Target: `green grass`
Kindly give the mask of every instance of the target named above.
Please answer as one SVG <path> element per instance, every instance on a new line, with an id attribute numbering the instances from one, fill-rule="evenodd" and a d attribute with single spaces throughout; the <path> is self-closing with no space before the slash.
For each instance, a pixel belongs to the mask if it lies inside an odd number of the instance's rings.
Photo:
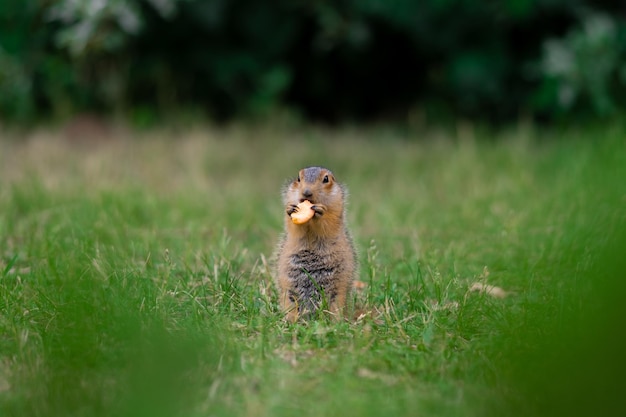
<path id="1" fill-rule="evenodd" d="M 0 139 L 0 416 L 304 416 L 339 415 L 380 416 L 584 415 L 587 410 L 617 410 L 623 372 L 620 299 L 622 270 L 623 241 L 618 238 L 626 214 L 626 150 L 622 125 L 584 131 L 542 132 L 521 128 L 497 134 L 461 129 L 456 133 L 429 132 L 426 137 L 388 128 L 338 129 L 240 126 L 121 135 L 112 141 L 86 145 L 67 144 L 59 134 L 34 133 L 26 139 Z M 355 296 L 364 313 L 358 320 L 336 323 L 323 318 L 293 325 L 284 322 L 278 308 L 269 261 L 282 228 L 281 185 L 303 165 L 326 165 L 350 188 L 349 220 L 359 251 L 361 280 L 368 285 Z M 511 294 L 503 300 L 468 290 L 474 282 L 499 286 Z"/>

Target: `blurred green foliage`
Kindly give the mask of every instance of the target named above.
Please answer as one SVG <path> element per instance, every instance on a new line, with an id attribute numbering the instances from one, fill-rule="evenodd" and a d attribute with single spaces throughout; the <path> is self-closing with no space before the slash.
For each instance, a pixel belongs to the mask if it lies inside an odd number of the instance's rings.
<path id="1" fill-rule="evenodd" d="M 552 288 L 553 300 L 559 300 L 553 305 L 529 310 L 521 325 L 505 332 L 505 344 L 497 345 L 499 358 L 497 364 L 503 371 L 502 386 L 503 395 L 507 400 L 507 413 L 500 409 L 495 409 L 492 415 L 529 416 L 560 416 L 621 415 L 626 402 L 621 394 L 624 388 L 623 377 L 626 367 L 626 338 L 619 332 L 626 309 L 620 298 L 626 288 L 623 281 L 626 264 L 623 254 L 626 243 L 624 223 L 622 216 L 606 234 L 603 244 L 590 262 L 591 266 L 576 278 L 581 282 Z M 564 253 L 579 260 L 585 256 L 574 249 Z"/>
<path id="2" fill-rule="evenodd" d="M 611 16 L 604 14 L 591 14 L 584 17 L 580 26 L 569 31 L 563 38 L 547 40 L 543 45 L 544 49 L 540 66 L 540 74 L 543 80 L 543 85 L 538 91 L 539 105 L 547 109 L 569 110 L 576 106 L 586 107 L 601 115 L 613 113 L 618 105 L 625 105 L 624 101 L 618 102 L 626 84 L 626 25 L 617 23 Z"/>
<path id="3" fill-rule="evenodd" d="M 610 1 L 570 0 L 509 0 L 501 2 L 470 0 L 324 1 L 280 0 L 269 3 L 249 0 L 37 0 L 33 1 L 5 0 L 0 8 L 0 118 L 4 121 L 31 121 L 43 118 L 62 118 L 84 111 L 118 114 L 147 120 L 182 111 L 199 111 L 220 120 L 240 115 L 264 115 L 279 107 L 288 107 L 305 116 L 329 121 L 378 117 L 404 117 L 411 112 L 476 117 L 491 121 L 509 120 L 525 113 L 550 118 L 566 115 L 612 115 L 623 109 L 626 83 L 626 24 L 623 5 Z"/>

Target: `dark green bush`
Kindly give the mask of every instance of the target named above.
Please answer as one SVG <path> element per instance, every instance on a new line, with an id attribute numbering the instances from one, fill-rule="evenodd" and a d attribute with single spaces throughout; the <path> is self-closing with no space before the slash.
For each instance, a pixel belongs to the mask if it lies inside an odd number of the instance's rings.
<path id="1" fill-rule="evenodd" d="M 394 0 L 327 1 L 279 0 L 270 3 L 250 0 L 134 0 L 33 1 L 5 0 L 0 8 L 0 117 L 6 121 L 30 121 L 45 118 L 64 118 L 80 112 L 97 112 L 122 115 L 144 121 L 155 120 L 162 115 L 199 110 L 218 120 L 243 115 L 261 115 L 285 105 L 310 118 L 333 120 L 385 117 L 404 118 L 413 111 L 478 118 L 489 121 L 506 121 L 527 113 L 549 118 L 566 114 L 610 115 L 623 110 L 626 81 L 626 26 L 623 7 L 611 1 L 572 0 L 511 0 L 503 2 L 471 0 Z"/>

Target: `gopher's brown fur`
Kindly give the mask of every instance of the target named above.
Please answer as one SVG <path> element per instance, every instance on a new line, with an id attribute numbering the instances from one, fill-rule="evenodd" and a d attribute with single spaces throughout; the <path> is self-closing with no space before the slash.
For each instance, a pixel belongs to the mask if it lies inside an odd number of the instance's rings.
<path id="1" fill-rule="evenodd" d="M 285 231 L 278 247 L 277 260 L 277 283 L 279 290 L 280 303 L 289 321 L 296 321 L 298 317 L 312 313 L 324 307 L 337 317 L 341 317 L 346 307 L 353 281 L 357 272 L 356 254 L 352 240 L 345 223 L 346 188 L 335 180 L 333 173 L 327 169 L 319 167 L 301 169 L 297 178 L 288 184 L 283 191 L 283 202 L 285 206 Z M 294 224 L 290 216 L 296 209 L 297 204 L 305 200 L 309 200 L 315 213 L 312 219 L 302 225 Z"/>

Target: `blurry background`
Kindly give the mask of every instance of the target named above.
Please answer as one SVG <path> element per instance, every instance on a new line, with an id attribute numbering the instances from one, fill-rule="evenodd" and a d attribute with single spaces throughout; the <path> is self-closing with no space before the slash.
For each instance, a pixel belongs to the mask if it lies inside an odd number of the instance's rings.
<path id="1" fill-rule="evenodd" d="M 183 116 L 222 121 L 238 117 L 263 117 L 281 110 L 298 119 L 332 122 L 389 119 L 420 124 L 465 117 L 499 123 L 530 117 L 543 121 L 561 120 L 565 115 L 589 117 L 615 115 L 626 106 L 626 4 L 610 0 L 516 0 L 494 1 L 472 0 L 375 0 L 341 1 L 280 0 L 265 2 L 246 0 L 3 0 L 0 6 L 0 118 L 5 123 L 23 123 L 42 120 L 60 121 L 85 113 L 120 118 L 140 127 L 153 124 L 164 117 Z"/>

